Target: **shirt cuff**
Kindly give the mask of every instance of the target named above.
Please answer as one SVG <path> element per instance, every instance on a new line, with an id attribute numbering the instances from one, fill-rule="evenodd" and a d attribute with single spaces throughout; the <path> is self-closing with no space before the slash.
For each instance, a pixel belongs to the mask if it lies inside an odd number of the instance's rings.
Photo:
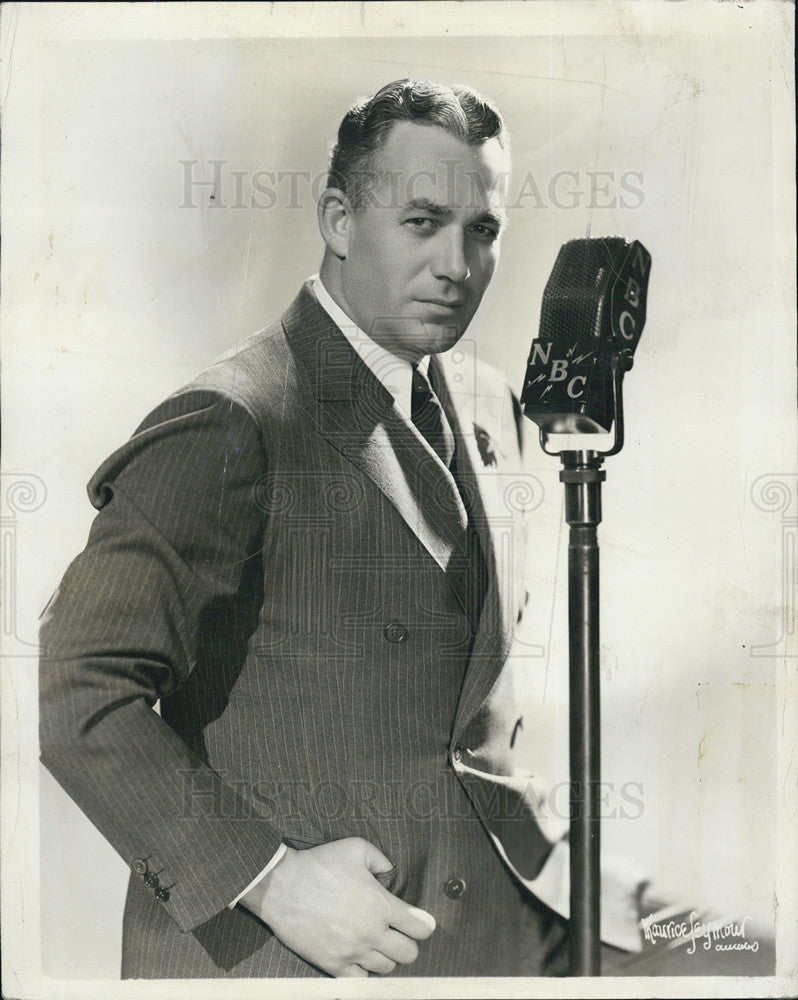
<path id="1" fill-rule="evenodd" d="M 228 909 L 233 909 L 242 898 L 272 870 L 283 857 L 287 850 L 287 844 L 281 843 L 277 850 L 263 870 L 228 904 Z"/>

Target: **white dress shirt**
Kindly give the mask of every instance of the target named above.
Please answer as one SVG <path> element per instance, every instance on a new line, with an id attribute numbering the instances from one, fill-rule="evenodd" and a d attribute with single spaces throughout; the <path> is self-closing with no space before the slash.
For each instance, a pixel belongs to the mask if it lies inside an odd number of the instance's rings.
<path id="1" fill-rule="evenodd" d="M 412 378 L 413 368 L 409 362 L 396 356 L 377 343 L 362 330 L 341 308 L 330 295 L 318 274 L 309 278 L 318 301 L 342 332 L 355 351 L 394 398 L 396 404 L 410 420 L 411 413 Z M 417 367 L 427 377 L 430 357 L 425 356 L 418 363 Z"/>

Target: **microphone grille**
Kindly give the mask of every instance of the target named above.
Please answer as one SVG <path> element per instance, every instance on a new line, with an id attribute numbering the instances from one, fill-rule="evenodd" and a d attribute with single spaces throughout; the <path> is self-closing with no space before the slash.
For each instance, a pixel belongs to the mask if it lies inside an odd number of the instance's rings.
<path id="1" fill-rule="evenodd" d="M 638 241 L 630 243 L 620 237 L 571 240 L 561 248 L 543 294 L 538 338 L 533 342 L 521 399 L 525 414 L 552 432 L 579 433 L 609 431 L 613 421 L 611 355 L 615 350 L 633 355 L 645 322 L 647 286 L 651 257 Z"/>
<path id="2" fill-rule="evenodd" d="M 592 336 L 598 338 L 611 336 L 608 293 L 613 282 L 618 278 L 620 269 L 629 249 L 629 244 L 619 236 L 596 239 L 579 239 L 568 242 L 561 248 L 543 294 L 539 336 L 547 339 L 560 340 L 578 335 L 580 339 Z"/>

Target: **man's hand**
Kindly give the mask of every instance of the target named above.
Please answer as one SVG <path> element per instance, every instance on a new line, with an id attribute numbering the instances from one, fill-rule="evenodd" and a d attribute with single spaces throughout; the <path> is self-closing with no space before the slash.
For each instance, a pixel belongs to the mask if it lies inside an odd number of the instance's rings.
<path id="1" fill-rule="evenodd" d="M 398 963 L 410 964 L 418 957 L 418 942 L 427 939 L 436 927 L 432 915 L 401 900 L 383 887 L 373 875 L 391 870 L 391 862 L 372 844 L 362 838 L 347 838 L 302 851 L 289 848 L 278 864 L 239 901 L 266 923 L 283 943 L 304 959 L 333 976 L 366 976 L 368 972 L 390 974 Z"/>

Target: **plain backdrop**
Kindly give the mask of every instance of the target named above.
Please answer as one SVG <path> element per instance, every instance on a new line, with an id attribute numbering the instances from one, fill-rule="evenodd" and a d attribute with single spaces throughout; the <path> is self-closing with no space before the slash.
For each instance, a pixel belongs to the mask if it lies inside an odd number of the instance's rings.
<path id="1" fill-rule="evenodd" d="M 4 490 L 25 482 L 34 500 L 6 511 L 5 680 L 25 790 L 5 824 L 4 931 L 24 942 L 28 961 L 56 979 L 116 979 L 127 868 L 35 761 L 35 621 L 68 563 L 83 546 L 93 516 L 84 485 L 101 460 L 127 437 L 150 409 L 224 350 L 278 317 L 321 260 L 314 204 L 330 141 L 350 100 L 402 75 L 471 84 L 498 102 L 513 138 L 514 172 L 500 268 L 467 337 L 467 349 L 501 369 L 519 390 L 544 286 L 560 245 L 569 238 L 616 234 L 643 242 L 653 257 L 647 323 L 625 390 L 628 436 L 623 452 L 606 463 L 602 557 L 603 773 L 615 796 L 631 786 L 643 806 L 603 824 L 604 847 L 640 867 L 661 891 L 700 906 L 774 923 L 780 796 L 778 741 L 787 724 L 778 689 L 791 663 L 785 639 L 795 626 L 786 499 L 795 488 L 794 250 L 792 240 L 790 18 L 785 5 L 564 5 L 435 5 L 422 16 L 405 5 L 344 5 L 324 29 L 303 10 L 241 12 L 239 5 L 156 21 L 157 10 L 133 18 L 123 5 L 22 5 L 2 8 L 5 76 L 3 315 Z M 513 682 L 525 709 L 523 753 L 554 784 L 567 774 L 565 531 L 557 461 L 540 454 L 533 460 L 540 487 L 533 572 L 537 583 Z"/>

